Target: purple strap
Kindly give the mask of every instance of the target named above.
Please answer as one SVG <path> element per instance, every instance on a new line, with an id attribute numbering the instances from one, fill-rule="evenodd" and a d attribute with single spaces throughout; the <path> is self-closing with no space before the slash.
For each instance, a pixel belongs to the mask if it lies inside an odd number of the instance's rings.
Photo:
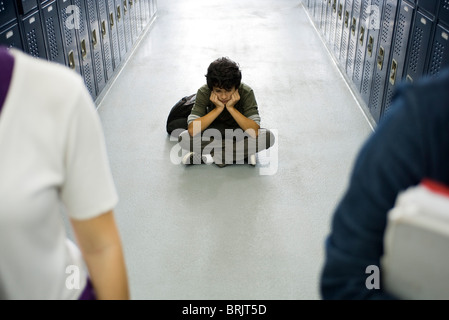
<path id="1" fill-rule="evenodd" d="M 3 46 L 0 46 L 0 112 L 2 108 L 7 95 L 12 75 L 14 64 L 14 58 L 9 52 L 7 48 Z"/>
<path id="2" fill-rule="evenodd" d="M 78 300 L 97 300 L 96 294 L 94 290 L 93 286 L 89 277 L 88 276 L 86 286 Z"/>

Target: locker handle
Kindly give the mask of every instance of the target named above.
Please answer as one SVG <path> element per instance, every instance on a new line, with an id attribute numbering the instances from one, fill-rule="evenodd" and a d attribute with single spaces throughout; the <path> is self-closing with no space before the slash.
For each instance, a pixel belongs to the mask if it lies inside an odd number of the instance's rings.
<path id="1" fill-rule="evenodd" d="M 86 42 L 84 38 L 81 42 L 81 49 L 82 59 L 84 60 L 86 57 L 87 55 Z"/>
<path id="2" fill-rule="evenodd" d="M 384 58 L 384 48 L 381 46 L 380 46 L 378 55 L 377 60 L 377 65 L 379 70 L 382 70 L 383 66 Z"/>
<path id="3" fill-rule="evenodd" d="M 106 36 L 106 21 L 103 20 L 101 24 L 102 31 L 102 35 L 105 36 Z"/>
<path id="4" fill-rule="evenodd" d="M 111 30 L 114 26 L 114 17 L 113 13 L 110 13 L 110 24 Z"/>
<path id="5" fill-rule="evenodd" d="M 133 0 L 129 0 L 130 7 L 134 6 L 133 5 Z"/>
<path id="6" fill-rule="evenodd" d="M 355 37 L 356 26 L 357 22 L 356 18 L 353 18 L 352 21 L 351 29 L 353 37 L 354 35 Z"/>
<path id="7" fill-rule="evenodd" d="M 96 46 L 98 41 L 97 40 L 96 30 L 94 29 L 92 32 L 92 43 L 94 47 Z"/>
<path id="8" fill-rule="evenodd" d="M 333 9 L 334 14 L 336 11 L 336 0 L 334 0 L 333 3 L 332 7 Z"/>
<path id="9" fill-rule="evenodd" d="M 117 19 L 120 20 L 121 18 L 121 10 L 120 6 L 117 6 Z"/>
<path id="10" fill-rule="evenodd" d="M 392 64 L 390 72 L 389 82 L 393 85 L 395 84 L 397 69 L 397 63 L 395 59 L 392 59 Z"/>
<path id="11" fill-rule="evenodd" d="M 123 5 L 124 9 L 123 12 L 124 10 L 124 15 L 126 15 L 127 11 L 127 1 L 125 1 L 127 0 L 123 1 Z"/>
<path id="12" fill-rule="evenodd" d="M 73 50 L 71 50 L 68 55 L 68 57 L 69 67 L 74 70 L 75 68 L 75 63 L 74 54 Z"/>
<path id="13" fill-rule="evenodd" d="M 348 28 L 349 22 L 349 12 L 347 11 L 345 11 L 345 19 L 344 23 L 346 28 Z"/>
<path id="14" fill-rule="evenodd" d="M 367 45 L 369 56 L 372 57 L 373 48 L 373 44 L 374 40 L 372 36 L 370 36 L 368 41 L 368 45 Z"/>
<path id="15" fill-rule="evenodd" d="M 338 14 L 340 21 L 342 18 L 342 12 L 343 12 L 342 8 L 342 4 L 340 2 L 339 7 Z"/>
<path id="16" fill-rule="evenodd" d="M 359 41 L 361 46 L 363 46 L 364 38 L 364 34 L 365 30 L 363 26 L 361 26 L 360 29 L 360 34 Z"/>

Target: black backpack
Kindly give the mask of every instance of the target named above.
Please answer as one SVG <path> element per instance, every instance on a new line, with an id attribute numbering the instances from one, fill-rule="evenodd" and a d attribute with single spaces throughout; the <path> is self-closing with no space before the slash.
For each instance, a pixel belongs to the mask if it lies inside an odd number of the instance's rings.
<path id="1" fill-rule="evenodd" d="M 178 131 L 178 135 L 182 130 L 186 130 L 188 128 L 187 119 L 191 112 L 192 108 L 195 103 L 196 99 L 196 93 L 191 95 L 184 97 L 177 102 L 172 108 L 169 113 L 166 125 L 166 131 L 170 136 L 174 130 L 179 129 L 183 129 Z"/>

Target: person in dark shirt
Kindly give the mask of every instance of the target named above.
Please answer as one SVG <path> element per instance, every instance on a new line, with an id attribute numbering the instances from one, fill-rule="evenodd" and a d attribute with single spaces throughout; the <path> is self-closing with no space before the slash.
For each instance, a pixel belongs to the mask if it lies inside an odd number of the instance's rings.
<path id="1" fill-rule="evenodd" d="M 350 179 L 348 187 L 334 213 L 330 233 L 325 242 L 325 261 L 321 272 L 320 285 L 322 299 L 400 299 L 382 288 L 376 288 L 365 285 L 369 274 L 366 267 L 372 266 L 381 267 L 380 262 L 384 252 L 384 235 L 387 223 L 387 213 L 392 208 L 399 193 L 411 186 L 419 184 L 425 177 L 449 186 L 449 70 L 445 69 L 435 78 L 426 77 L 412 84 L 403 84 L 395 95 L 389 111 L 379 124 L 375 131 L 367 140 L 358 154 Z"/>
<path id="2" fill-rule="evenodd" d="M 269 130 L 260 128 L 260 117 L 256 100 L 253 90 L 247 85 L 241 82 L 242 75 L 238 64 L 227 57 L 222 57 L 214 61 L 209 65 L 206 76 L 207 83 L 197 90 L 195 103 L 188 118 L 188 129 L 181 133 L 179 137 L 180 147 L 188 151 L 182 158 L 182 164 L 215 163 L 218 167 L 223 167 L 228 164 L 247 162 L 252 165 L 256 166 L 256 153 L 269 148 L 274 144 L 275 137 Z"/>

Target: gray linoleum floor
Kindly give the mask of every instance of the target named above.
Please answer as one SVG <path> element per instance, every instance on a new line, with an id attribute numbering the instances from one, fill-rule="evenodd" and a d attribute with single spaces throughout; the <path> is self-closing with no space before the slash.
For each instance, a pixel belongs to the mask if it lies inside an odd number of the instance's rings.
<path id="1" fill-rule="evenodd" d="M 125 249 L 132 299 L 218 299 L 223 300 L 250 299 L 286 300 L 319 299 L 319 278 L 324 256 L 324 244 L 334 207 L 344 191 L 353 162 L 359 148 L 372 129 L 312 24 L 300 0 L 159 0 L 157 18 L 142 39 L 133 54 L 100 103 L 98 109 L 104 128 L 110 162 L 120 199 L 115 211 Z M 180 160 L 176 142 L 171 141 L 165 130 L 166 118 L 171 107 L 182 97 L 194 93 L 205 81 L 205 73 L 210 62 L 226 55 L 240 64 L 244 81 L 254 89 L 264 127 L 276 130 L 278 143 L 269 154 L 260 155 L 256 168 L 245 164 L 219 168 L 214 165 L 198 165 L 188 167 L 175 163 Z"/>

